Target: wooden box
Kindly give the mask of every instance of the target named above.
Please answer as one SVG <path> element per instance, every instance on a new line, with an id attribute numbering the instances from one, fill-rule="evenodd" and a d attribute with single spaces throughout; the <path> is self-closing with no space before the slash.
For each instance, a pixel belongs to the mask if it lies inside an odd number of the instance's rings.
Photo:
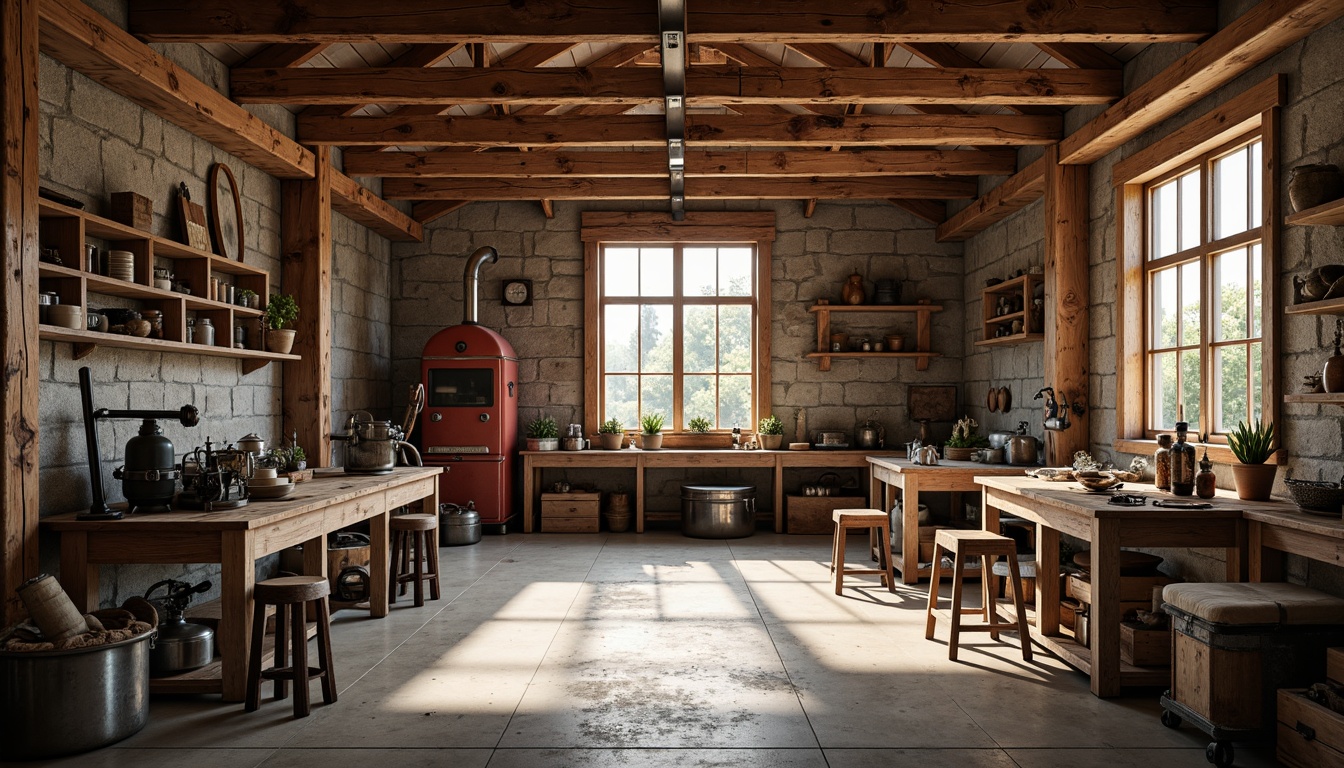
<path id="1" fill-rule="evenodd" d="M 786 529 L 788 534 L 816 535 L 821 534 L 830 535 L 834 532 L 833 511 L 840 509 L 862 509 L 866 507 L 865 497 L 848 497 L 836 496 L 824 497 L 791 495 L 786 497 Z"/>
<path id="2" fill-rule="evenodd" d="M 1120 578 L 1120 610 L 1122 615 L 1137 610 L 1152 610 L 1152 592 L 1154 588 L 1175 582 L 1173 578 L 1160 576 L 1124 576 Z M 1066 577 L 1065 590 L 1066 596 L 1076 599 L 1086 605 L 1092 605 L 1091 586 L 1088 575 L 1071 574 Z"/>
<path id="3" fill-rule="evenodd" d="M 1306 698 L 1301 689 L 1278 689 L 1277 694 L 1277 757 L 1279 762 L 1292 768 L 1344 767 L 1344 716 Z"/>
<path id="4" fill-rule="evenodd" d="M 1121 649 L 1120 654 L 1122 662 L 1141 667 L 1165 667 L 1171 665 L 1171 631 L 1168 627 L 1154 628 L 1135 622 L 1122 622 L 1120 627 Z"/>
<path id="5" fill-rule="evenodd" d="M 950 526 L 939 525 L 919 526 L 919 563 L 932 563 L 934 557 L 935 545 L 935 540 L 937 531 L 949 528 Z"/>
<path id="6" fill-rule="evenodd" d="M 601 493 L 571 492 L 573 493 L 544 493 L 541 497 L 541 531 L 559 533 L 597 533 L 600 529 L 600 515 Z"/>
<path id="7" fill-rule="evenodd" d="M 148 232 L 152 229 L 153 204 L 151 199 L 133 192 L 117 192 L 110 195 L 109 218 L 120 223 Z"/>

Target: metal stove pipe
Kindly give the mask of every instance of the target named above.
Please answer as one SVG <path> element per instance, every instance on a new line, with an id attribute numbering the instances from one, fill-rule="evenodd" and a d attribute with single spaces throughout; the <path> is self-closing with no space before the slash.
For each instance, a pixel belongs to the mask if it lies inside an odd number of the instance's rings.
<path id="1" fill-rule="evenodd" d="M 488 261 L 495 263 L 498 258 L 497 250 L 490 246 L 483 246 L 475 251 L 468 259 L 464 277 L 464 324 L 478 324 L 478 300 L 479 270 L 483 262 Z"/>

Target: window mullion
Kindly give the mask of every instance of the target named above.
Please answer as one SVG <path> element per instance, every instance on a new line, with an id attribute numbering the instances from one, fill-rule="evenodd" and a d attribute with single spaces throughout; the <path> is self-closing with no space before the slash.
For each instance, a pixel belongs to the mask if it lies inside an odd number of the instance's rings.
<path id="1" fill-rule="evenodd" d="M 684 348 L 684 322 L 685 304 L 683 300 L 683 244 L 676 244 L 673 248 L 673 289 L 672 294 L 673 312 L 673 335 L 672 342 L 673 350 L 671 430 L 675 432 L 685 431 L 683 418 L 684 370 L 683 352 Z"/>
<path id="2" fill-rule="evenodd" d="M 1213 258 L 1206 247 L 1200 258 L 1200 345 L 1199 432 L 1201 436 L 1212 432 L 1215 421 L 1213 415 L 1213 364 L 1211 346 L 1213 323 Z M 1213 241 L 1213 204 L 1214 190 L 1212 166 L 1212 159 L 1207 156 L 1200 162 L 1201 204 L 1200 218 L 1201 247 Z"/>

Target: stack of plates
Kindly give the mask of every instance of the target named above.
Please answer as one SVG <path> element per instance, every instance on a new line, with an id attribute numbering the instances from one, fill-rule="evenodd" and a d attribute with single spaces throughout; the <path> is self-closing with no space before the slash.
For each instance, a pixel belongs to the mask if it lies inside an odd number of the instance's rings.
<path id="1" fill-rule="evenodd" d="M 264 476 L 268 474 L 274 475 L 275 470 L 258 469 L 248 484 L 249 497 L 255 499 L 277 499 L 285 497 L 292 493 L 295 487 L 288 477 Z"/>
<path id="2" fill-rule="evenodd" d="M 113 250 L 108 252 L 108 276 L 117 279 L 134 282 L 134 266 L 135 258 L 133 253 L 128 251 Z"/>

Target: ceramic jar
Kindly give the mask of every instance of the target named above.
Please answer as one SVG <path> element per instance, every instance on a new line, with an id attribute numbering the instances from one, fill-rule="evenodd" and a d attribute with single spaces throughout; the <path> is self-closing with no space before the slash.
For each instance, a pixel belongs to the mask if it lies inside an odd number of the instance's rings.
<path id="1" fill-rule="evenodd" d="M 215 346 L 215 329 L 210 318 L 205 317 L 196 319 L 194 341 L 197 343 L 208 346 Z"/>
<path id="2" fill-rule="evenodd" d="M 1309 164 L 1292 168 L 1288 187 L 1290 201 L 1295 212 L 1311 208 L 1324 203 L 1344 197 L 1344 175 L 1337 166 L 1330 164 Z"/>
<path id="3" fill-rule="evenodd" d="M 863 277 L 856 271 L 849 277 L 847 282 L 842 289 L 842 299 L 846 305 L 861 305 L 865 303 L 866 299 L 866 293 L 863 284 Z"/>

